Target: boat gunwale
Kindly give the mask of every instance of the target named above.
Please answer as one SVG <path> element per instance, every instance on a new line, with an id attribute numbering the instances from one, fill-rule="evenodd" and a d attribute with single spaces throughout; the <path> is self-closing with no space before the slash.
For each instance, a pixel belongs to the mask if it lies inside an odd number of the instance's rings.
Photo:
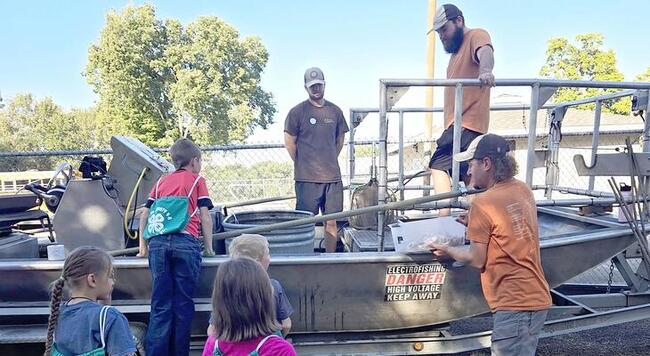
<path id="1" fill-rule="evenodd" d="M 309 255 L 279 255 L 271 257 L 271 266 L 282 265 L 309 264 L 307 265 L 324 264 L 388 263 L 417 263 L 446 262 L 431 258 L 431 253 L 402 254 L 391 252 L 359 252 L 337 253 L 324 253 Z M 596 240 L 618 238 L 632 235 L 632 231 L 627 227 L 609 227 L 585 233 L 579 233 L 567 236 L 563 235 L 556 238 L 548 237 L 540 241 L 541 250 Z M 0 271 L 19 270 L 54 270 L 62 268 L 64 261 L 34 260 L 16 259 L 0 261 Z M 136 268 L 148 268 L 148 260 L 136 257 L 117 257 L 114 261 L 114 266 L 121 269 Z M 202 267 L 209 267 L 216 266 L 229 259 L 226 255 L 208 258 L 203 258 Z"/>

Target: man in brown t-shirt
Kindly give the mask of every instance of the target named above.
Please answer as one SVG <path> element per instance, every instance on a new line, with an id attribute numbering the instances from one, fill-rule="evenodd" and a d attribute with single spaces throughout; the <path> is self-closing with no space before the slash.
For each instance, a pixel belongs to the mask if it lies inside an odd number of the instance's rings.
<path id="1" fill-rule="evenodd" d="M 489 34 L 483 29 L 471 29 L 466 27 L 463 14 L 456 6 L 449 4 L 444 4 L 437 10 L 433 28 L 438 34 L 446 52 L 451 54 L 447 70 L 447 78 L 461 78 L 478 79 L 485 85 L 481 87 L 463 87 L 463 101 L 460 151 L 465 150 L 472 140 L 478 136 L 487 132 L 489 124 L 489 109 L 490 87 L 495 85 L 495 81 L 492 71 L 494 65 L 493 48 Z M 452 168 L 454 104 L 455 98 L 455 87 L 446 87 L 444 91 L 444 125 L 445 129 L 437 141 L 437 147 L 430 160 L 429 167 L 432 173 L 433 183 L 436 194 L 447 192 L 451 190 L 449 177 Z M 460 179 L 466 181 L 467 163 L 462 162 L 460 166 Z M 449 209 L 440 209 L 440 215 L 449 215 Z"/>
<path id="2" fill-rule="evenodd" d="M 296 209 L 313 212 L 315 216 L 320 212 L 327 214 L 343 211 L 343 189 L 338 157 L 343 146 L 345 133 L 349 131 L 345 118 L 340 108 L 334 104 L 324 99 L 325 82 L 323 72 L 318 68 L 313 67 L 306 70 L 304 77 L 305 89 L 310 97 L 291 109 L 285 121 L 284 135 L 286 148 L 294 162 L 294 172 L 296 199 Z M 325 252 L 335 252 L 337 243 L 337 226 L 335 220 L 325 222 Z"/>
<path id="3" fill-rule="evenodd" d="M 541 264 L 536 203 L 532 192 L 526 184 L 514 178 L 517 168 L 514 158 L 507 154 L 509 148 L 505 139 L 498 135 L 485 134 L 472 141 L 467 150 L 453 157 L 458 161 L 469 162 L 468 172 L 475 187 L 488 190 L 474 197 L 467 218 L 463 216 L 458 220 L 468 225 L 467 236 L 471 243 L 469 247 L 453 247 L 436 244 L 431 245 L 436 256 L 449 255 L 454 259 L 481 269 L 481 283 L 484 295 L 493 314 L 492 355 L 534 355 L 539 335 L 551 303 L 550 293 Z"/>

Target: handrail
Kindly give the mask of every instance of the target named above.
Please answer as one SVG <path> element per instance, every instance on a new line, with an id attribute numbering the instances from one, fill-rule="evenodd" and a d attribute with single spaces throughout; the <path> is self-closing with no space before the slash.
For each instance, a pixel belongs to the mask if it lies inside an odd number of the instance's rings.
<path id="1" fill-rule="evenodd" d="M 628 82 L 606 81 L 565 80 L 549 79 L 496 79 L 496 86 L 531 86 L 538 85 L 542 87 L 561 88 L 559 87 L 574 88 L 589 88 L 612 89 L 642 89 L 646 90 L 650 89 L 650 82 Z M 387 87 L 436 86 L 454 87 L 459 84 L 463 86 L 482 86 L 483 84 L 477 79 L 380 79 L 380 82 Z"/>

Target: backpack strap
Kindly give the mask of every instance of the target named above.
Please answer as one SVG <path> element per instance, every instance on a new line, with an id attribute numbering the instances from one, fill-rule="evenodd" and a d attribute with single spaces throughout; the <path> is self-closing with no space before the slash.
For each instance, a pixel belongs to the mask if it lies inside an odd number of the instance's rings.
<path id="1" fill-rule="evenodd" d="M 100 309 L 99 324 L 101 337 L 102 349 L 106 348 L 105 336 L 106 326 L 106 322 L 108 310 L 112 307 L 109 306 L 103 306 L 101 310 Z"/>
<path id="2" fill-rule="evenodd" d="M 197 184 L 200 178 L 201 180 L 202 176 L 198 175 L 197 176 L 197 177 L 194 182 L 188 194 L 188 198 L 190 197 L 193 191 L 193 190 Z"/>
<path id="3" fill-rule="evenodd" d="M 276 337 L 280 337 L 280 336 L 273 334 L 267 336 L 259 342 L 255 350 L 255 352 L 259 353 L 260 350 L 266 341 L 271 338 Z"/>
<path id="4" fill-rule="evenodd" d="M 215 345 L 213 351 L 213 356 L 222 356 L 222 354 L 220 350 L 219 351 L 218 343 L 218 339 L 215 339 Z"/>
<path id="5" fill-rule="evenodd" d="M 202 176 L 198 175 L 193 184 L 188 194 L 188 198 L 190 198 L 193 191 L 199 180 L 200 178 L 201 180 Z M 197 201 L 197 206 L 193 212 L 191 213 L 190 218 L 192 218 L 199 210 L 198 206 L 198 202 Z"/>
<path id="6" fill-rule="evenodd" d="M 160 181 L 162 178 L 161 176 L 157 181 L 155 186 L 154 199 L 158 199 L 158 190 Z"/>

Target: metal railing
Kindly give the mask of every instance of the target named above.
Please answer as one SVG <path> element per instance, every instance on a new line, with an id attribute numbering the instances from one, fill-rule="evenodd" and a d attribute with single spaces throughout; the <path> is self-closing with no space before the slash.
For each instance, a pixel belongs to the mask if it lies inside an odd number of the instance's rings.
<path id="1" fill-rule="evenodd" d="M 381 79 L 380 84 L 379 113 L 379 161 L 378 166 L 379 204 L 387 204 L 388 188 L 387 182 L 388 176 L 387 166 L 388 158 L 387 146 L 388 128 L 387 113 L 396 111 L 390 101 L 395 101 L 407 90 L 411 87 L 454 87 L 453 144 L 453 155 L 460 153 L 460 144 L 462 121 L 463 95 L 463 88 L 469 86 L 473 87 L 482 85 L 478 79 Z M 596 102 L 598 118 L 594 123 L 599 125 L 601 101 L 632 95 L 637 90 L 650 90 L 650 83 L 615 82 L 607 81 L 581 81 L 538 79 L 504 79 L 496 81 L 496 86 L 523 87 L 531 87 L 530 109 L 528 127 L 528 138 L 525 181 L 532 188 L 533 174 L 533 164 L 535 160 L 535 144 L 537 125 L 537 114 L 539 109 L 544 107 L 544 103 L 540 103 L 540 98 L 543 89 L 547 101 L 557 88 L 591 88 L 628 90 L 623 92 L 608 94 L 567 103 L 556 103 L 555 107 L 567 107 L 592 102 Z M 452 192 L 458 192 L 460 175 L 458 162 L 452 160 Z M 643 138 L 643 150 L 647 153 L 650 143 L 650 124 L 648 119 L 645 124 Z M 377 232 L 379 251 L 384 251 L 384 230 L 380 228 Z M 553 145 L 560 139 L 556 137 L 550 146 L 551 154 L 551 159 L 557 159 L 557 152 L 559 145 Z M 378 211 L 378 226 L 384 226 L 385 211 Z M 592 153 L 597 148 L 598 140 L 597 134 L 592 141 Z M 404 135 L 401 129 L 400 136 Z M 557 172 L 551 172 L 554 176 Z M 596 158 L 593 154 L 592 160 Z"/>

